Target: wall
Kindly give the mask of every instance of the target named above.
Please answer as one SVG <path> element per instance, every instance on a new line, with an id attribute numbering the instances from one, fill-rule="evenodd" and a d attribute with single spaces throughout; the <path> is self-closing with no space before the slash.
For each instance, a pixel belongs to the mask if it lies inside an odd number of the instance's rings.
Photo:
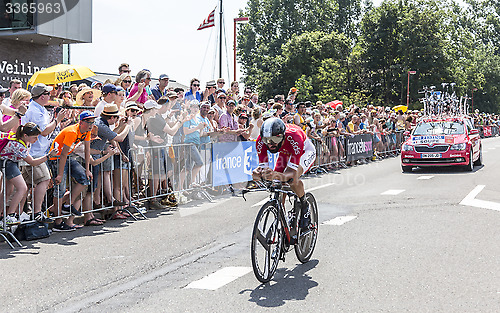
<path id="1" fill-rule="evenodd" d="M 23 87 L 26 88 L 26 84 L 30 77 L 38 70 L 62 63 L 63 59 L 63 47 L 59 45 L 42 45 L 26 42 L 11 40 L 0 39 L 0 85 L 7 88 L 10 80 L 15 78 L 20 79 L 23 83 Z"/>

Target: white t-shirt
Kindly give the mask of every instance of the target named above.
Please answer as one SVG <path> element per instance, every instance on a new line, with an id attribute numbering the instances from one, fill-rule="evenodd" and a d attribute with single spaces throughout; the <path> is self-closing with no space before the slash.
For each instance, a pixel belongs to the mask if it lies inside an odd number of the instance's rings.
<path id="1" fill-rule="evenodd" d="M 110 104 L 112 103 L 108 103 L 104 100 L 101 100 L 96 106 L 94 111 L 94 115 L 97 117 L 99 117 L 103 111 L 105 105 Z"/>

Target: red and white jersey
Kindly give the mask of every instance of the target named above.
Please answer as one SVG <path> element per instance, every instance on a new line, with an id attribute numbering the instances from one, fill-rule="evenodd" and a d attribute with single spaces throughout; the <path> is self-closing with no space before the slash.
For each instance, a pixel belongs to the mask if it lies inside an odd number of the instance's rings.
<path id="1" fill-rule="evenodd" d="M 274 170 L 278 172 L 283 172 L 287 166 L 288 167 L 297 170 L 299 166 L 301 157 L 304 153 L 304 144 L 307 138 L 305 132 L 298 126 L 294 124 L 286 124 L 286 129 L 284 139 L 279 151 L 279 156 L 276 162 Z M 259 135 L 256 142 L 256 148 L 259 159 L 259 166 L 269 166 L 268 149 Z"/>

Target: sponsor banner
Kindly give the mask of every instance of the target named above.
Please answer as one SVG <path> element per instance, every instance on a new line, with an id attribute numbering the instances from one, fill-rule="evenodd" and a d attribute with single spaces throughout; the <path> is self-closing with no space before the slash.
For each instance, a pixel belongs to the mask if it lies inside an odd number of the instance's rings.
<path id="1" fill-rule="evenodd" d="M 485 126 L 484 125 L 483 130 L 484 137 L 491 137 L 492 135 L 492 127 L 490 126 Z"/>
<path id="2" fill-rule="evenodd" d="M 450 139 L 453 140 L 453 137 L 442 135 L 428 135 L 426 136 L 413 136 L 412 139 L 412 143 L 415 144 L 434 144 L 449 143 Z"/>
<path id="3" fill-rule="evenodd" d="M 258 157 L 254 141 L 244 141 L 242 142 L 214 143 L 212 153 L 212 177 L 213 185 L 217 186 L 249 181 L 252 180 L 251 173 L 258 165 Z M 273 168 L 278 155 L 279 154 L 269 154 L 269 163 L 271 168 Z"/>
<path id="4" fill-rule="evenodd" d="M 346 137 L 346 148 L 347 146 L 346 152 L 347 160 L 348 162 L 371 157 L 373 156 L 372 135 L 368 134 L 363 134 L 350 137 Z"/>

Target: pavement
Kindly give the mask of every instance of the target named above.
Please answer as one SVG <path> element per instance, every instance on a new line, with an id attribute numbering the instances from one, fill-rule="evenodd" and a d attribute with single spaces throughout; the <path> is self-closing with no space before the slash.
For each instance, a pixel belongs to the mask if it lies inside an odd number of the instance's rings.
<path id="1" fill-rule="evenodd" d="M 296 312 L 308 310 L 326 312 L 498 312 L 500 297 L 500 232 L 500 192 L 497 186 L 497 173 L 500 157 L 500 138 L 483 139 L 484 165 L 469 173 L 457 168 L 438 168 L 416 169 L 411 173 L 402 173 L 399 158 L 391 158 L 305 179 L 306 190 L 311 190 L 318 202 L 320 224 L 318 241 L 311 262 L 300 264 L 292 251 L 280 265 L 274 278 L 269 284 L 260 284 L 253 275 L 250 257 L 250 240 L 254 219 L 267 196 L 264 192 L 248 194 L 246 203 L 241 197 L 221 196 L 212 203 L 205 201 L 191 202 L 174 211 L 149 211 L 147 220 L 131 221 L 109 221 L 102 227 L 88 227 L 69 233 L 55 233 L 50 237 L 36 242 L 23 242 L 26 248 L 12 250 L 4 243 L 0 243 L 0 260 L 3 274 L 0 286 L 2 312 L 259 312 L 263 311 Z"/>

